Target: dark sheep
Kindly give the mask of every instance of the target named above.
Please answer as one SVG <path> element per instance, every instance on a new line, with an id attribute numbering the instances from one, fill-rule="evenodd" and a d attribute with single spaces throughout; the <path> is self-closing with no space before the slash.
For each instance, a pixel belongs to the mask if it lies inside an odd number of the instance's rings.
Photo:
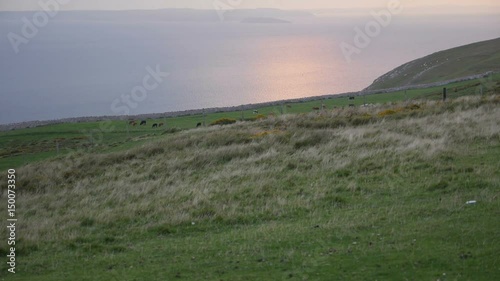
<path id="1" fill-rule="evenodd" d="M 157 128 L 158 126 L 158 124 L 154 123 L 152 126 L 152 128 Z"/>
<path id="2" fill-rule="evenodd" d="M 160 123 L 159 122 L 158 127 L 160 127 L 164 126 L 164 123 Z"/>
<path id="3" fill-rule="evenodd" d="M 145 125 L 148 123 L 144 120 L 142 120 L 140 124 L 140 126 Z"/>
<path id="4" fill-rule="evenodd" d="M 197 123 L 196 127 L 201 127 L 202 125 L 201 121 L 200 123 Z"/>

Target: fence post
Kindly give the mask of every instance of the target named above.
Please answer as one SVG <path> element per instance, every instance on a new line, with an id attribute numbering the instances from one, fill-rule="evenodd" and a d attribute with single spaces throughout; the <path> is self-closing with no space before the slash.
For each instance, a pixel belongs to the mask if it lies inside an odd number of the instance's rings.
<path id="1" fill-rule="evenodd" d="M 206 115 L 204 107 L 203 110 L 203 127 L 206 127 Z"/>
<path id="2" fill-rule="evenodd" d="M 447 88 L 445 88 L 447 87 L 443 88 L 443 101 L 446 101 L 447 97 Z"/>

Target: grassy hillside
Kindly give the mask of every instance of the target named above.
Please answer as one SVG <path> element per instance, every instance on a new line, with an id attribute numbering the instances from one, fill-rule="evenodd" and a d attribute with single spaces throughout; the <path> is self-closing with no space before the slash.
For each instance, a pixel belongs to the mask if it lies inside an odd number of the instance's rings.
<path id="1" fill-rule="evenodd" d="M 166 134 L 170 134 L 179 130 L 191 129 L 204 120 L 203 115 L 193 115 L 174 118 L 148 120 L 148 126 L 128 126 L 128 121 L 88 122 L 82 123 L 69 123 L 17 130 L 4 132 L 0 132 L 0 170 L 19 167 L 26 164 L 77 151 L 85 153 L 103 153 L 129 149 L 155 139 L 161 138 Z M 282 106 L 263 107 L 258 109 L 259 113 L 255 114 L 250 110 L 209 114 L 205 117 L 207 125 L 220 118 L 251 119 L 259 115 L 273 115 L 278 116 L 282 114 L 308 113 L 313 111 L 313 107 L 321 108 L 323 103 L 327 110 L 346 107 L 350 104 L 357 106 L 365 104 L 378 104 L 409 100 L 441 100 L 442 87 L 426 88 L 372 95 L 364 97 L 357 96 L 354 100 L 350 100 L 346 97 L 337 97 L 308 102 L 296 103 L 285 102 Z M 487 78 L 449 84 L 449 98 L 455 98 L 467 95 L 480 95 L 482 87 L 484 95 L 500 90 L 500 74 L 495 74 Z M 150 128 L 152 123 L 165 123 L 165 127 L 154 129 Z"/>
<path id="2" fill-rule="evenodd" d="M 490 71 L 500 71 L 500 38 L 497 39 L 480 42 L 447 50 L 441 51 L 405 64 L 385 74 L 376 80 L 367 89 L 371 90 L 384 89 L 406 86 L 418 85 L 450 80 L 484 73 Z"/>
<path id="3" fill-rule="evenodd" d="M 0 263 L 3 280 L 329 280 L 496 280 L 500 278 L 500 229 L 498 225 L 500 178 L 500 95 L 490 94 L 457 98 L 446 102 L 422 100 L 376 105 L 372 107 L 341 108 L 300 114 L 286 114 L 257 121 L 156 135 L 129 149 L 80 151 L 29 164 L 18 169 L 17 209 L 18 223 L 18 274 L 7 274 L 6 262 Z M 6 181 L 0 181 L 2 199 L 6 197 Z M 6 243 L 0 243 L 0 255 L 7 255 Z M 6 227 L 0 229 L 0 237 L 8 237 Z M 0 220 L 6 221 L 6 212 L 1 212 Z M 470 200 L 477 200 L 476 204 L 465 204 Z"/>

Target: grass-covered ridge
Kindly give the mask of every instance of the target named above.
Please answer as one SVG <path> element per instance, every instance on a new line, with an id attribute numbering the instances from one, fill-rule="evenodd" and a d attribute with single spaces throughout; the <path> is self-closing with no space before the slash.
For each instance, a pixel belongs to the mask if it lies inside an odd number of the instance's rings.
<path id="1" fill-rule="evenodd" d="M 253 122 L 242 122 L 222 127 L 218 126 L 167 134 L 136 147 L 109 153 L 78 153 L 30 164 L 18 169 L 18 274 L 4 276 L 5 280 L 365 280 L 495 280 L 499 278 L 500 229 L 498 225 L 500 176 L 500 98 L 497 94 L 461 98 L 443 103 L 436 101 L 403 102 L 372 107 L 336 109 L 304 114 L 276 116 Z M 0 243 L 0 253 L 6 255 L 6 243 Z M 2 195 L 5 199 L 5 183 L 1 182 Z M 478 204 L 466 205 L 467 200 L 477 200 Z M 8 231 L 3 227 L 0 236 L 6 237 Z M 0 264 L 0 270 L 6 273 L 6 264 Z"/>
<path id="2" fill-rule="evenodd" d="M 372 90 L 385 89 L 426 84 L 452 80 L 485 73 L 491 71 L 496 72 L 500 72 L 500 37 L 496 39 L 474 43 L 434 53 L 430 55 L 411 61 L 400 66 L 376 79 L 367 89 Z"/>

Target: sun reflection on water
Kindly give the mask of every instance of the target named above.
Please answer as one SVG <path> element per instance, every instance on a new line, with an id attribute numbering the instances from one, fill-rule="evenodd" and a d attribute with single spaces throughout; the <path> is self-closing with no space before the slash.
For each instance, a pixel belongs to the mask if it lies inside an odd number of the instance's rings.
<path id="1" fill-rule="evenodd" d="M 345 63 L 337 58 L 331 42 L 325 42 L 325 38 L 297 37 L 292 37 L 288 38 L 274 38 L 266 40 L 255 48 L 262 50 L 260 59 L 255 65 L 254 70 L 259 74 L 261 89 L 259 99 L 264 100 L 277 100 L 325 94 L 331 93 L 336 88 L 335 84 L 341 82 L 336 79 L 341 71 L 340 66 Z"/>

